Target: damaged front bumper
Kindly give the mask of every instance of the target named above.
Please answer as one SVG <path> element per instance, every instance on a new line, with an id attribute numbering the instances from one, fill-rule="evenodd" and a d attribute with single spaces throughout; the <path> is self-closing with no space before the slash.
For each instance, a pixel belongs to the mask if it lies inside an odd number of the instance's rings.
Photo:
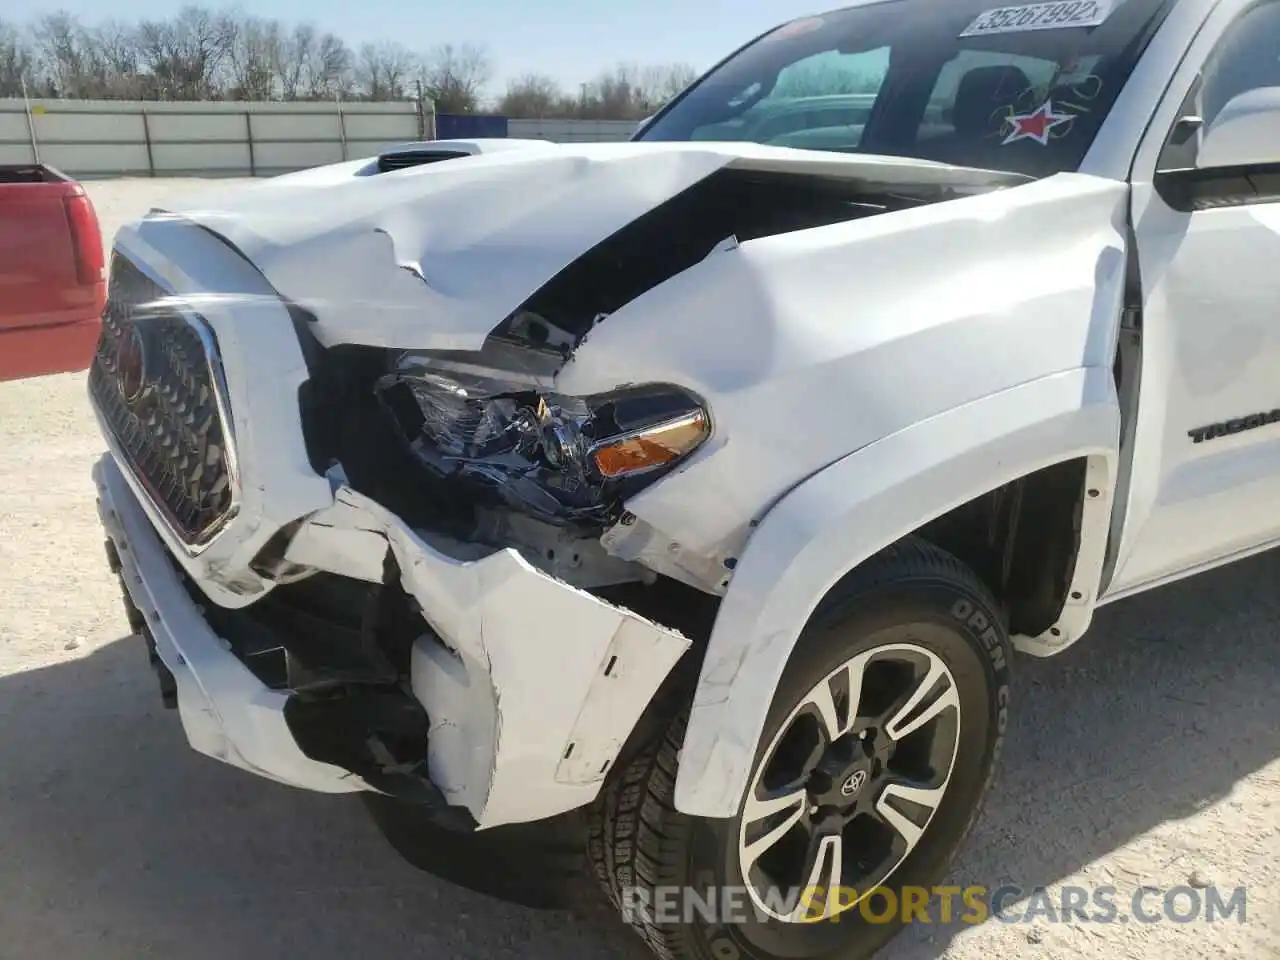
<path id="1" fill-rule="evenodd" d="M 364 783 L 347 771 L 308 758 L 298 747 L 284 717 L 287 695 L 270 689 L 231 653 L 228 643 L 211 629 L 183 585 L 180 576 L 112 456 L 103 456 L 94 467 L 100 517 L 120 567 L 119 574 L 133 608 L 142 616 L 158 656 L 175 683 L 179 711 L 186 736 L 194 750 L 240 768 L 286 784 L 322 792 L 339 793 L 365 789 Z"/>
<path id="2" fill-rule="evenodd" d="M 290 563 L 376 584 L 389 569 L 399 571 L 401 587 L 418 606 L 422 620 L 401 686 L 426 712 L 425 759 L 430 782 L 448 806 L 464 809 L 478 828 L 543 819 L 590 803 L 646 707 L 690 643 L 685 637 L 568 585 L 532 567 L 514 550 L 481 551 L 459 544 L 429 541 L 371 499 L 343 486 L 331 508 L 313 516 L 296 531 L 285 557 Z M 313 736 L 297 737 L 298 693 L 268 686 L 237 655 L 239 644 L 215 631 L 160 539 L 113 457 L 107 454 L 95 467 L 102 523 L 118 557 L 123 585 L 153 638 L 156 654 L 173 677 L 183 726 L 194 749 L 248 771 L 295 786 L 329 793 L 381 788 L 378 780 L 326 761 Z"/>

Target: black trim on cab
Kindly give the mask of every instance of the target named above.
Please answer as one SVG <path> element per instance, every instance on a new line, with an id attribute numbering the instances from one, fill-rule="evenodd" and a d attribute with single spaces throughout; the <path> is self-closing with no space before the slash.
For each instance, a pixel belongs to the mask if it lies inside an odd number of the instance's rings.
<path id="1" fill-rule="evenodd" d="M 1266 164 L 1200 169 L 1178 169 L 1157 173 L 1154 182 L 1157 192 L 1170 207 L 1182 213 L 1243 206 L 1280 201 L 1280 162 Z"/>

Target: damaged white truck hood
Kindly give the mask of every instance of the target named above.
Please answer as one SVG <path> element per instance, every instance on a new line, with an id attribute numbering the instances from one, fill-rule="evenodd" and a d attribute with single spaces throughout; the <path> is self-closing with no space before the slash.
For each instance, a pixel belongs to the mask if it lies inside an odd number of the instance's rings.
<path id="1" fill-rule="evenodd" d="M 350 343 L 411 349 L 475 350 L 495 327 L 566 266 L 624 226 L 720 169 L 730 167 L 870 180 L 878 184 L 943 185 L 981 189 L 1018 183 L 1021 177 L 909 159 L 833 154 L 741 143 L 624 143 L 570 145 L 536 144 L 376 175 L 367 163 L 339 164 L 191 199 L 153 211 L 149 219 L 174 215 L 193 222 L 227 241 L 256 266 L 280 295 L 308 310 L 316 317 L 315 334 L 325 344 Z"/>

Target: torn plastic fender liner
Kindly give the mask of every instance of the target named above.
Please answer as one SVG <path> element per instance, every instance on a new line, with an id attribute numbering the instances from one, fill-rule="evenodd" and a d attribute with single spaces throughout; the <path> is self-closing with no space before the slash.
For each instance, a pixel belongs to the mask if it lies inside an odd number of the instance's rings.
<path id="1" fill-rule="evenodd" d="M 333 508 L 311 518 L 291 543 L 286 559 L 362 579 L 380 580 L 384 554 L 389 545 L 399 566 L 404 589 L 419 602 L 430 631 L 413 646 L 411 687 L 430 717 L 428 752 L 430 776 L 451 804 L 468 808 L 480 828 L 541 819 L 577 808 L 594 798 L 607 771 L 666 676 L 691 644 L 686 637 L 539 572 L 512 549 L 491 551 L 470 545 L 429 541 L 376 502 L 346 487 L 339 490 Z"/>

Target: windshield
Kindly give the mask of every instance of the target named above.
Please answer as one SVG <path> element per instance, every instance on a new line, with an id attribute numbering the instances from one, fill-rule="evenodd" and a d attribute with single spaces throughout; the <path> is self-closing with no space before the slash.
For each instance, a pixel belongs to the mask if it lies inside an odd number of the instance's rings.
<path id="1" fill-rule="evenodd" d="M 638 134 L 639 141 L 739 141 L 831 151 L 888 154 L 1042 176 L 1077 168 L 1172 0 L 1077 0 L 1002 7 L 988 0 L 888 0 L 789 22 L 753 42 L 707 74 Z"/>

